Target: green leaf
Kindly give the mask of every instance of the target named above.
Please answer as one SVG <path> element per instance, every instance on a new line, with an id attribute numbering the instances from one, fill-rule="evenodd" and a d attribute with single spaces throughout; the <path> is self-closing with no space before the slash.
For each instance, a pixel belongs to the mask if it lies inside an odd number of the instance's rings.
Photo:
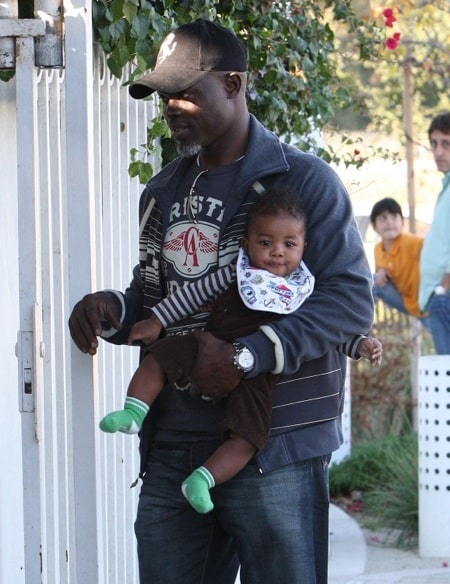
<path id="1" fill-rule="evenodd" d="M 132 25 L 130 33 L 135 39 L 145 40 L 148 45 L 148 39 L 146 39 L 149 32 L 150 26 L 150 22 L 147 16 L 142 12 L 135 14 L 132 20 Z"/>
<path id="2" fill-rule="evenodd" d="M 124 4 L 123 0 L 111 0 L 109 3 L 109 11 L 112 17 L 114 22 L 121 20 L 124 16 Z"/>
<path id="3" fill-rule="evenodd" d="M 151 164 L 149 163 L 141 163 L 139 167 L 139 180 L 141 184 L 146 184 L 151 178 L 153 174 L 153 168 Z"/>
<path id="4" fill-rule="evenodd" d="M 140 161 L 133 161 L 135 162 L 131 162 L 128 167 L 128 173 L 131 178 L 133 178 L 139 175 L 139 171 L 141 163 Z"/>

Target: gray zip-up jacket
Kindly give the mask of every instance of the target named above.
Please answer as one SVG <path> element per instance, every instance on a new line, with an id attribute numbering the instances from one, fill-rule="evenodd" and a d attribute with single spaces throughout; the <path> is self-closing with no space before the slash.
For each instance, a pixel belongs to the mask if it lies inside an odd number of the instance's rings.
<path id="1" fill-rule="evenodd" d="M 264 371 L 281 371 L 284 376 L 273 392 L 272 434 L 266 446 L 258 455 L 258 463 L 263 472 L 294 461 L 329 454 L 342 444 L 341 420 L 345 371 L 345 357 L 334 348 L 356 335 L 371 328 L 373 316 L 372 279 L 361 238 L 354 219 L 348 194 L 335 172 L 322 160 L 283 143 L 251 115 L 249 139 L 245 157 L 241 163 L 232 198 L 225 208 L 218 254 L 220 266 L 228 264 L 237 254 L 240 238 L 244 233 L 246 211 L 262 190 L 279 184 L 297 192 L 304 203 L 308 220 L 308 242 L 303 259 L 316 278 L 315 290 L 306 303 L 293 314 L 267 325 L 264 330 L 240 339 L 256 356 L 254 375 Z M 163 239 L 167 229 L 171 204 L 178 182 L 191 164 L 191 160 L 177 159 L 165 167 L 146 186 L 140 201 L 140 226 L 139 265 L 135 268 L 133 280 L 124 295 L 117 293 L 122 305 L 123 330 L 106 339 L 114 343 L 126 343 L 131 325 L 136 321 L 150 316 L 152 306 L 161 299 L 160 261 Z M 153 416 L 158 416 L 158 406 L 152 410 L 141 432 L 141 454 L 144 468 Z M 190 439 L 199 439 L 203 434 L 194 430 Z"/>

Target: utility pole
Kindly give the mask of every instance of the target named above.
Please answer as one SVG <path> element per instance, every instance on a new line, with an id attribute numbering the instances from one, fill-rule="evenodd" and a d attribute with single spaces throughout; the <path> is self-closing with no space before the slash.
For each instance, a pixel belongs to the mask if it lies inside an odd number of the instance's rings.
<path id="1" fill-rule="evenodd" d="M 412 68 L 413 60 L 411 40 L 405 39 L 403 42 L 406 48 L 406 53 L 403 64 L 403 118 L 406 143 L 405 145 L 407 169 L 407 188 L 409 212 L 409 231 L 416 234 L 415 201 L 414 147 L 413 130 L 413 95 L 414 89 Z M 421 325 L 417 319 L 409 316 L 409 339 L 411 347 L 411 401 L 412 419 L 413 429 L 418 430 L 418 363 L 421 352 L 421 343 L 422 339 L 421 330 Z"/>
<path id="2" fill-rule="evenodd" d="M 406 142 L 407 184 L 408 201 L 409 209 L 409 231 L 416 234 L 415 201 L 415 186 L 414 163 L 413 117 L 413 78 L 411 65 L 413 61 L 411 43 L 408 39 L 403 42 L 406 48 L 406 55 L 403 64 L 403 76 L 404 80 L 403 95 L 403 111 L 404 127 Z"/>

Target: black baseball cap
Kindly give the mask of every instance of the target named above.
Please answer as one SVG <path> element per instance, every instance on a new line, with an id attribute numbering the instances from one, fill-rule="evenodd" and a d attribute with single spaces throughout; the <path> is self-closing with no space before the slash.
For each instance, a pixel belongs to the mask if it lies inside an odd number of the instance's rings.
<path id="1" fill-rule="evenodd" d="M 373 226 L 374 225 L 377 217 L 383 213 L 386 212 L 393 214 L 399 214 L 403 218 L 402 210 L 400 205 L 395 199 L 391 198 L 384 198 L 376 203 L 373 207 L 370 216 L 370 220 Z"/>
<path id="2" fill-rule="evenodd" d="M 193 85 L 199 81 L 211 71 L 232 71 L 243 72 L 247 71 L 247 58 L 245 45 L 233 32 L 210 21 L 199 19 L 193 22 L 183 25 L 168 34 L 163 41 L 159 50 L 154 70 L 149 72 L 129 86 L 129 94 L 136 99 L 142 99 L 156 91 L 169 94 L 178 93 Z"/>

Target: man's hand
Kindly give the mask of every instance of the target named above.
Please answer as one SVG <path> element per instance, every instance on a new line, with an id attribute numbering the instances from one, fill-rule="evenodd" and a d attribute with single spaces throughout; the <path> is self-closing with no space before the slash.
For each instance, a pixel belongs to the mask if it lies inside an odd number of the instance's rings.
<path id="1" fill-rule="evenodd" d="M 92 294 L 89 294 L 76 304 L 72 312 L 68 322 L 71 335 L 73 340 L 79 349 L 83 352 L 92 355 L 96 354 L 98 346 L 98 342 L 97 338 L 102 332 L 102 322 L 107 322 L 113 327 L 119 331 L 121 327 L 119 309 L 117 302 L 114 298 L 107 294 L 100 292 Z"/>
<path id="2" fill-rule="evenodd" d="M 233 364 L 234 348 L 232 343 L 219 339 L 209 332 L 202 332 L 200 333 L 194 333 L 199 342 L 199 349 L 196 363 L 190 372 L 190 376 L 203 394 L 218 399 L 226 397 L 229 393 L 235 389 L 243 375 Z"/>

